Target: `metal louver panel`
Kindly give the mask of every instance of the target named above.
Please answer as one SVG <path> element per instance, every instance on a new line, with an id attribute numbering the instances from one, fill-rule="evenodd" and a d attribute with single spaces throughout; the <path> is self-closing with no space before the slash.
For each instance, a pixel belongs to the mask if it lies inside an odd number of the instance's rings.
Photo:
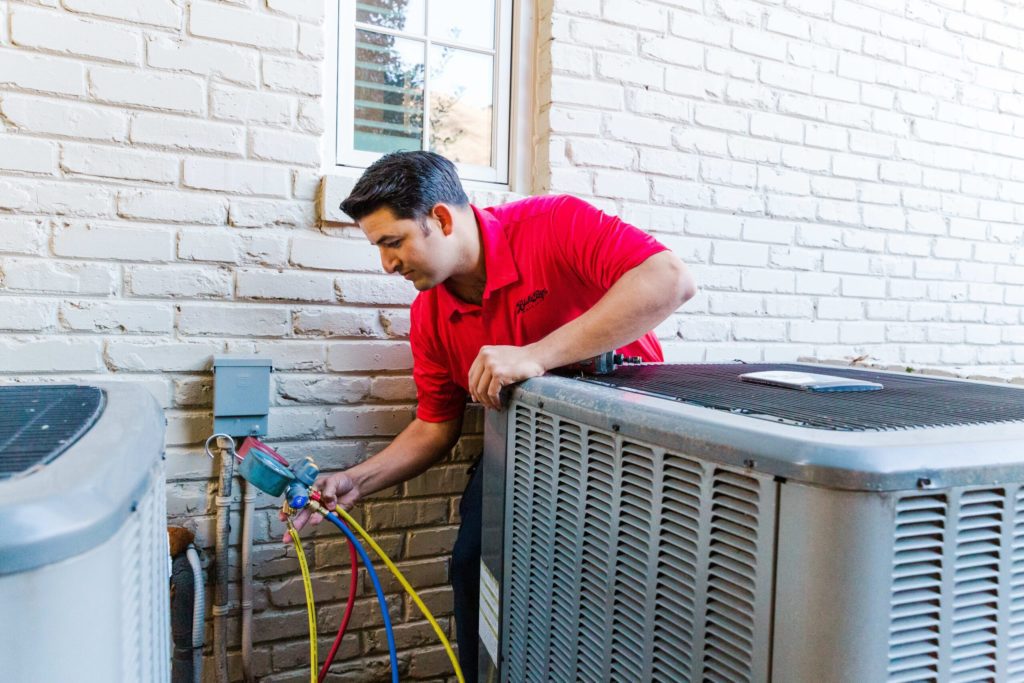
<path id="1" fill-rule="evenodd" d="M 619 456 L 619 510 L 614 588 L 611 674 L 613 680 L 631 681 L 648 680 L 650 675 L 645 671 L 646 654 L 645 648 L 651 626 L 646 619 L 646 607 L 649 582 L 650 551 L 653 523 L 651 506 L 654 487 L 654 474 L 653 451 L 635 444 L 627 443 L 622 446 Z"/>
<path id="2" fill-rule="evenodd" d="M 1008 553 L 1010 566 L 1008 584 L 1009 600 L 1004 600 L 1008 610 L 1008 630 L 1010 635 L 1007 656 L 1007 675 L 1016 679 L 1024 679 L 1024 489 L 1018 489 L 1012 498 L 1013 520 L 1009 534 L 1010 552 Z"/>
<path id="3" fill-rule="evenodd" d="M 121 537 L 122 581 L 124 596 L 121 602 L 122 616 L 121 642 L 127 644 L 123 649 L 122 669 L 124 681 L 161 681 L 169 678 L 169 634 L 167 620 L 154 616 L 169 613 L 169 596 L 166 588 L 169 577 L 167 537 L 165 532 L 166 508 L 165 482 L 162 468 L 158 465 L 152 469 L 150 486 L 119 533 Z"/>
<path id="4" fill-rule="evenodd" d="M 1006 488 L 954 489 L 943 495 L 911 495 L 896 501 L 894 572 L 892 585 L 889 648 L 889 681 L 953 681 L 959 683 L 999 680 L 1024 681 L 1024 492 L 1018 485 Z"/>
<path id="5" fill-rule="evenodd" d="M 555 496 L 555 450 L 554 427 L 552 417 L 540 414 L 535 417 L 532 488 L 531 503 L 535 507 L 533 522 L 529 537 L 533 550 L 530 554 L 529 587 L 529 606 L 532 617 L 527 624 L 526 639 L 526 650 L 528 654 L 525 681 L 546 681 L 546 658 L 539 655 L 548 651 L 551 613 L 551 574 L 553 534 L 553 512 Z"/>
<path id="6" fill-rule="evenodd" d="M 641 443 L 519 404 L 510 420 L 506 489 L 506 578 L 502 600 L 507 616 L 507 635 L 502 641 L 509 681 L 758 681 L 767 678 L 777 485 L 771 477 L 748 474 L 702 462 L 651 444 Z"/>
<path id="7" fill-rule="evenodd" d="M 615 443 L 612 437 L 597 431 L 587 431 L 583 524 L 580 572 L 581 581 L 578 656 L 579 676 L 586 680 L 601 680 L 607 677 L 610 643 L 606 641 L 610 630 L 608 606 L 610 601 L 611 585 L 610 576 L 613 541 L 612 537 L 615 454 Z"/>
<path id="8" fill-rule="evenodd" d="M 126 643 L 130 644 L 125 650 L 122 662 L 122 680 L 135 680 L 140 674 L 141 646 L 145 639 L 142 632 L 143 612 L 144 599 L 142 581 L 138 579 L 142 570 L 143 556 L 143 521 L 139 514 L 135 513 L 129 517 L 122 530 L 121 574 L 125 579 L 123 599 L 121 603 L 122 617 L 122 637 Z"/>
<path id="9" fill-rule="evenodd" d="M 532 413 L 521 408 L 516 411 L 513 434 L 514 450 L 512 461 L 512 477 L 518 484 L 509 488 L 510 518 L 517 522 L 510 525 L 510 546 L 513 550 L 509 553 L 510 567 L 508 582 L 509 592 L 516 596 L 528 596 L 529 587 L 531 542 L 529 536 L 532 523 L 531 487 L 533 442 Z M 527 622 L 531 612 L 529 600 L 503 601 L 508 610 L 509 631 L 506 641 L 508 656 L 510 680 L 520 681 L 525 680 L 527 653 L 525 642 Z"/>
<path id="10" fill-rule="evenodd" d="M 703 467 L 698 462 L 666 453 L 663 466 L 661 506 L 661 525 L 659 538 L 656 592 L 659 599 L 654 616 L 653 651 L 653 680 L 669 682 L 678 677 L 692 681 L 694 640 L 698 627 L 698 615 L 704 611 L 696 605 L 706 597 L 696 588 L 703 556 L 700 535 Z"/>
<path id="11" fill-rule="evenodd" d="M 951 640 L 951 660 L 949 680 L 958 683 L 995 680 L 996 676 L 996 635 L 998 624 L 998 610 L 1000 537 L 1002 528 L 1004 492 L 1000 490 L 977 490 L 964 493 L 960 498 L 956 526 L 956 538 L 950 636 Z"/>
<path id="12" fill-rule="evenodd" d="M 552 602 L 549 673 L 556 680 L 570 680 L 576 667 L 575 653 L 577 648 L 576 627 L 578 620 L 578 602 L 580 575 L 577 571 L 579 530 L 582 495 L 582 470 L 583 456 L 581 427 L 562 421 L 558 428 L 557 451 L 557 496 L 555 502 L 555 520 L 552 587 Z"/>
<path id="13" fill-rule="evenodd" d="M 938 676 L 939 654 L 940 603 L 942 588 L 942 558 L 945 533 L 946 495 L 907 497 L 897 502 L 896 509 L 889 651 L 889 680 L 894 682 L 915 681 L 936 681 Z"/>
<path id="14" fill-rule="evenodd" d="M 169 555 L 169 538 L 163 530 L 167 519 L 165 474 L 163 467 L 156 467 L 153 472 L 151 493 L 154 503 L 150 511 L 151 517 L 147 528 L 159 528 L 160 532 L 149 535 L 151 563 L 157 568 L 147 574 L 150 594 L 149 607 L 149 623 L 157 625 L 146 650 L 149 668 L 156 680 L 164 680 L 169 674 L 170 651 L 169 646 L 171 638 L 169 619 L 160 619 L 155 615 L 170 614 L 169 595 L 167 584 L 170 574 L 170 566 L 165 564 Z M 165 570 L 167 580 L 157 580 Z"/>
<path id="15" fill-rule="evenodd" d="M 755 635 L 754 611 L 757 587 L 757 547 L 760 501 L 758 480 L 716 468 L 712 490 L 711 536 L 707 598 L 705 648 L 706 653 L 705 678 L 722 681 L 755 680 L 753 659 Z"/>

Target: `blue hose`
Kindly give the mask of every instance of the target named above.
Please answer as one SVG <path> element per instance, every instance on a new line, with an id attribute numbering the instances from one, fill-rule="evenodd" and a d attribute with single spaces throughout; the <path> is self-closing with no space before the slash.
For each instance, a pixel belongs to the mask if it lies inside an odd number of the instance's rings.
<path id="1" fill-rule="evenodd" d="M 368 555 L 362 545 L 349 528 L 334 513 L 329 513 L 325 516 L 342 531 L 357 550 L 374 586 L 380 606 L 383 619 L 388 643 L 392 674 L 392 683 L 399 683 L 399 672 L 395 641 L 385 596 L 377 574 Z"/>

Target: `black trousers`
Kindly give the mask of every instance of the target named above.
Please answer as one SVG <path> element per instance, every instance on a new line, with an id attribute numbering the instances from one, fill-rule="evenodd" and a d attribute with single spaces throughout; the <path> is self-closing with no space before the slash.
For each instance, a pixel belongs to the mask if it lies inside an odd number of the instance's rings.
<path id="1" fill-rule="evenodd" d="M 459 508 L 461 524 L 453 550 L 450 573 L 453 596 L 459 659 L 466 683 L 476 683 L 478 679 L 478 649 L 479 597 L 481 541 L 482 480 L 480 462 L 478 460 L 470 469 L 470 478 L 461 500 Z"/>

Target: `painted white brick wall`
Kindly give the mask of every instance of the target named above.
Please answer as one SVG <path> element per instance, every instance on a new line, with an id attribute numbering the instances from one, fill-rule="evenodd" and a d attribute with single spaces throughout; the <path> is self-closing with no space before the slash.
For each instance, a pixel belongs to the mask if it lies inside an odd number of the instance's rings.
<path id="1" fill-rule="evenodd" d="M 1008 374 L 1024 363 L 1023 252 L 1024 174 L 1024 13 L 1016 3 L 954 0 L 777 0 L 601 2 L 597 0 L 553 0 L 550 105 L 543 127 L 567 154 L 550 158 L 550 175 L 537 191 L 578 193 L 656 234 L 694 266 L 702 292 L 660 331 L 670 359 L 786 360 L 806 356 L 849 358 L 866 355 L 881 363 L 1002 366 Z"/>
<path id="2" fill-rule="evenodd" d="M 702 287 L 699 296 L 658 328 L 670 359 L 684 361 L 781 360 L 867 356 L 881 364 L 984 366 L 1018 374 L 1024 358 L 1024 11 L 1008 0 L 546 0 L 538 6 L 534 192 L 574 192 L 652 232 L 690 263 Z M 141 382 L 168 414 L 169 510 L 209 543 L 212 531 L 211 466 L 198 447 L 210 429 L 210 357 L 217 353 L 260 353 L 275 358 L 271 430 L 287 456 L 311 454 L 327 467 L 342 468 L 379 450 L 410 418 L 415 395 L 410 375 L 408 285 L 382 275 L 377 254 L 352 227 L 317 227 L 318 208 L 336 206 L 351 184 L 320 185 L 325 124 L 335 118 L 321 100 L 321 80 L 327 72 L 323 0 L 0 0 L 0 381 Z M 261 498 L 257 534 L 260 569 L 258 669 L 280 682 L 302 676 L 304 614 L 293 600 L 269 499 Z M 478 448 L 470 435 L 447 464 L 404 489 L 443 511 L 437 520 L 394 525 L 384 544 L 421 562 L 415 534 L 450 534 L 467 458 Z M 340 546 L 318 539 L 316 568 L 336 573 Z M 430 585 L 444 584 L 444 558 L 431 558 Z M 421 678 L 446 675 L 448 665 L 431 649 L 437 670 L 417 669 Z M 380 651 L 354 648 L 345 658 L 380 662 Z M 479 204 L 502 202 L 511 195 L 477 191 Z M 479 433 L 478 413 L 470 410 L 469 433 Z"/>
<path id="3" fill-rule="evenodd" d="M 168 417 L 168 508 L 175 522 L 196 530 L 200 546 L 210 548 L 213 533 L 212 464 L 200 447 L 212 428 L 210 360 L 215 353 L 263 354 L 274 358 L 270 439 L 290 458 L 312 454 L 325 468 L 344 468 L 378 450 L 411 419 L 415 398 L 408 345 L 410 286 L 382 274 L 376 250 L 349 228 L 319 229 L 315 198 L 320 187 L 324 124 L 321 80 L 325 67 L 323 0 L 187 0 L 0 0 L 0 382 L 140 382 L 156 397 Z M 305 622 L 291 625 L 302 604 L 276 596 L 293 590 L 294 560 L 282 558 L 275 502 L 261 495 L 256 522 L 257 617 L 256 672 L 270 682 L 305 676 Z M 456 456 L 426 483 L 413 481 L 408 506 L 431 505 L 441 513 L 428 520 L 394 514 L 391 532 L 379 537 L 400 564 L 408 567 L 437 615 L 451 629 L 445 558 L 430 557 L 431 572 L 418 572 L 426 554 L 415 541 L 419 534 L 449 534 L 458 514 L 451 498 L 462 489 L 466 461 L 479 450 L 460 444 Z M 337 539 L 315 539 L 309 546 L 315 572 L 335 578 L 342 562 Z M 358 645 L 363 637 L 379 642 L 379 624 L 371 623 L 341 653 L 350 664 L 374 666 L 381 654 Z M 418 617 L 410 616 L 402 646 L 404 658 L 421 645 Z M 417 665 L 429 676 L 443 676 L 448 664 L 430 650 L 432 664 Z M 479 421 L 470 417 L 466 444 L 478 438 Z M 324 609 L 336 611 L 335 596 L 319 595 Z M 232 646 L 232 668 L 237 670 L 237 633 Z M 393 505 L 384 498 L 373 510 Z"/>

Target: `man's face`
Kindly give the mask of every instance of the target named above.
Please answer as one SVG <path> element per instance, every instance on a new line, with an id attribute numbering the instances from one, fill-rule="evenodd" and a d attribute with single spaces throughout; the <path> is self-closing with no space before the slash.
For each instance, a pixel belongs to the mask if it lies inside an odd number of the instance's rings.
<path id="1" fill-rule="evenodd" d="M 413 283 L 417 290 L 423 291 L 442 283 L 451 275 L 449 253 L 452 249 L 435 219 L 429 217 L 425 219 L 429 231 L 426 235 L 421 224 L 413 219 L 397 219 L 389 208 L 383 207 L 359 220 L 360 227 L 371 243 L 379 248 L 382 266 L 387 273 L 398 273 Z"/>

